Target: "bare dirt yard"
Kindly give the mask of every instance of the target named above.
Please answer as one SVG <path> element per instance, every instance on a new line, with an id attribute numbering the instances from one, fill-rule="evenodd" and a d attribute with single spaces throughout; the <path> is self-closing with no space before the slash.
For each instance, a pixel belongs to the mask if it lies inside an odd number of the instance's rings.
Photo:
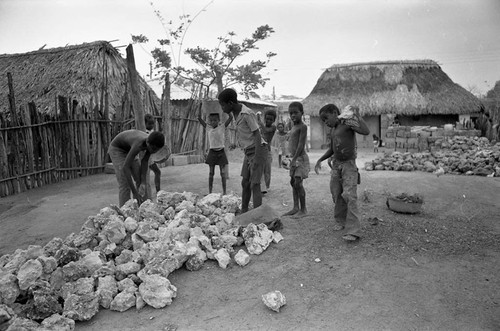
<path id="1" fill-rule="evenodd" d="M 361 170 L 362 180 L 358 193 L 363 227 L 363 239 L 354 243 L 343 242 L 341 234 L 332 231 L 332 202 L 329 190 L 329 173 L 325 162 L 321 174 L 311 173 L 305 184 L 309 215 L 301 219 L 282 217 L 284 241 L 270 246 L 262 255 L 251 256 L 251 263 L 242 268 L 233 262 L 224 271 L 213 261 L 207 261 L 200 271 L 177 270 L 168 278 L 179 290 L 172 304 L 162 309 L 146 307 L 138 312 L 134 309 L 121 313 L 103 309 L 90 321 L 76 323 L 76 330 L 488 330 L 500 330 L 500 179 L 472 176 L 437 175 L 420 172 L 368 171 Z M 69 181 L 0 199 L 0 256 L 33 244 L 44 245 L 55 236 L 64 238 L 72 232 L 78 232 L 88 216 L 97 214 L 101 208 L 117 202 L 117 187 L 114 175 L 103 174 Z M 162 168 L 162 189 L 174 192 L 188 191 L 203 195 L 208 194 L 208 167 L 204 164 Z M 274 167 L 272 177 L 272 189 L 263 199 L 281 214 L 289 210 L 292 202 L 288 171 Z M 417 215 L 397 214 L 387 209 L 386 200 L 388 193 L 421 192 L 425 200 L 422 213 Z M 268 309 L 262 302 L 260 295 L 277 289 L 286 296 L 287 304 L 277 313 Z M 227 190 L 240 194 L 240 164 L 233 154 Z M 358 167 L 376 155 L 366 150 L 359 153 Z M 311 164 L 315 163 L 323 151 L 310 151 Z M 221 191 L 220 180 L 217 173 L 213 190 Z M 377 216 L 381 221 L 375 226 L 366 220 Z"/>

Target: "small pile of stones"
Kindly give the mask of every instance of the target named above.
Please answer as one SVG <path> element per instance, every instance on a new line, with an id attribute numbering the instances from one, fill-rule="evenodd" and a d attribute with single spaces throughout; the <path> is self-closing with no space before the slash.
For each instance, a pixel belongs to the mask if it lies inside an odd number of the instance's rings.
<path id="1" fill-rule="evenodd" d="M 436 140 L 435 145 L 439 149 L 429 152 L 410 153 L 398 152 L 386 153 L 382 156 L 378 156 L 372 161 L 365 163 L 365 170 L 369 171 L 376 170 L 415 171 L 434 172 L 461 175 L 459 174 L 496 177 L 500 177 L 500 143 L 491 144 L 486 137 L 476 137 L 454 136 L 453 138 Z"/>
<path id="2" fill-rule="evenodd" d="M 209 194 L 203 198 L 189 192 L 184 193 L 159 191 L 156 204 L 148 200 L 139 206 L 135 200 L 129 200 L 121 209 L 115 206 L 105 207 L 95 216 L 89 216 L 78 233 L 72 233 L 64 239 L 54 238 L 43 247 L 34 245 L 0 257 L 0 330 L 73 330 L 76 322 L 89 320 L 98 313 L 100 307 L 122 312 L 134 307 L 138 310 L 148 305 L 159 309 L 171 304 L 177 293 L 177 289 L 167 278 L 173 271 L 182 267 L 192 271 L 199 270 L 208 259 L 215 260 L 222 269 L 233 263 L 243 266 L 249 263 L 251 254 L 259 255 L 273 242 L 277 243 L 283 238 L 279 232 L 269 230 L 265 224 L 249 224 L 241 227 L 235 220 L 235 214 L 240 210 L 241 198 L 234 195 Z M 235 252 L 235 248 L 244 244 L 246 249 Z"/>

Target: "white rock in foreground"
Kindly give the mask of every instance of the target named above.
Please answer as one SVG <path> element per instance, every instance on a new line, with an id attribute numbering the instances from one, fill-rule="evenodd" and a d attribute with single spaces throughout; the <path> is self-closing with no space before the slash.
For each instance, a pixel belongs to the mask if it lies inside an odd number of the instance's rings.
<path id="1" fill-rule="evenodd" d="M 286 303 L 286 299 L 284 295 L 279 291 L 273 291 L 266 294 L 262 295 L 262 299 L 265 305 L 269 308 L 274 311 L 279 312 L 280 307 L 284 306 Z"/>
<path id="2" fill-rule="evenodd" d="M 149 305 L 155 308 L 162 308 L 172 303 L 172 299 L 176 297 L 177 288 L 173 285 L 172 285 L 168 279 L 156 274 L 151 275 L 143 276 L 143 283 L 140 284 L 139 289 L 140 294 L 143 300 Z"/>
<path id="3" fill-rule="evenodd" d="M 238 265 L 243 266 L 247 265 L 250 261 L 250 257 L 244 250 L 240 249 L 236 255 L 235 254 L 234 259 Z"/>

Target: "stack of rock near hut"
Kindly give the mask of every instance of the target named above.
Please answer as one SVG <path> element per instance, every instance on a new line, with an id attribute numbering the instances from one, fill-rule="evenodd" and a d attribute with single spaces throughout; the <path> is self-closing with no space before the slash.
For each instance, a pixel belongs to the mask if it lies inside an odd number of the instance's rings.
<path id="1" fill-rule="evenodd" d="M 311 148 L 320 148 L 326 146 L 329 129 L 324 126 L 318 116 L 318 112 L 321 107 L 329 103 L 334 103 L 341 109 L 348 105 L 359 106 L 360 112 L 370 129 L 370 136 L 357 136 L 358 146 L 365 147 L 372 146 L 372 134 L 376 134 L 384 140 L 390 127 L 396 118 L 400 126 L 411 127 L 442 127 L 447 124 L 455 124 L 469 118 L 480 112 L 482 107 L 481 102 L 472 94 L 451 80 L 436 62 L 431 60 L 420 60 L 416 61 L 403 61 L 375 62 L 333 65 L 322 74 L 312 92 L 303 101 L 305 113 L 311 115 Z"/>
<path id="2" fill-rule="evenodd" d="M 485 111 L 478 120 L 478 128 L 482 131 L 482 135 L 486 136 L 490 140 L 500 141 L 500 81 L 497 81 L 492 89 L 486 93 L 485 97 L 480 100 L 485 105 Z"/>
<path id="3" fill-rule="evenodd" d="M 53 113 L 57 111 L 57 97 L 61 96 L 74 100 L 88 111 L 98 110 L 103 114 L 109 114 L 109 119 L 120 121 L 134 120 L 127 63 L 118 50 L 107 41 L 96 41 L 91 43 L 40 50 L 19 54 L 6 54 L 0 55 L 0 90 L 4 97 L 0 97 L 0 112 L 9 112 L 7 73 L 11 72 L 16 105 L 20 105 L 34 102 L 39 110 L 45 113 Z M 139 87 L 145 112 L 160 116 L 160 100 L 144 80 L 138 75 Z"/>

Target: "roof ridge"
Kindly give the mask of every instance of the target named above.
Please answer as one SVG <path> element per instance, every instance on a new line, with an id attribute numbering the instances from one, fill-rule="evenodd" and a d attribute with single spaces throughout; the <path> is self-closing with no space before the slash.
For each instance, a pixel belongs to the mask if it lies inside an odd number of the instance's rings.
<path id="1" fill-rule="evenodd" d="M 33 55 L 38 54 L 48 54 L 79 49 L 83 48 L 87 48 L 101 45 L 113 47 L 110 42 L 103 40 L 91 42 L 81 44 L 57 47 L 26 52 L 22 53 L 4 54 L 0 54 L 0 58 L 10 57 L 25 56 Z"/>
<path id="2" fill-rule="evenodd" d="M 383 61 L 361 62 L 355 63 L 335 64 L 328 68 L 329 69 L 346 68 L 350 67 L 367 66 L 390 65 L 419 65 L 440 66 L 436 61 L 429 59 L 423 59 L 421 60 L 391 60 Z"/>

